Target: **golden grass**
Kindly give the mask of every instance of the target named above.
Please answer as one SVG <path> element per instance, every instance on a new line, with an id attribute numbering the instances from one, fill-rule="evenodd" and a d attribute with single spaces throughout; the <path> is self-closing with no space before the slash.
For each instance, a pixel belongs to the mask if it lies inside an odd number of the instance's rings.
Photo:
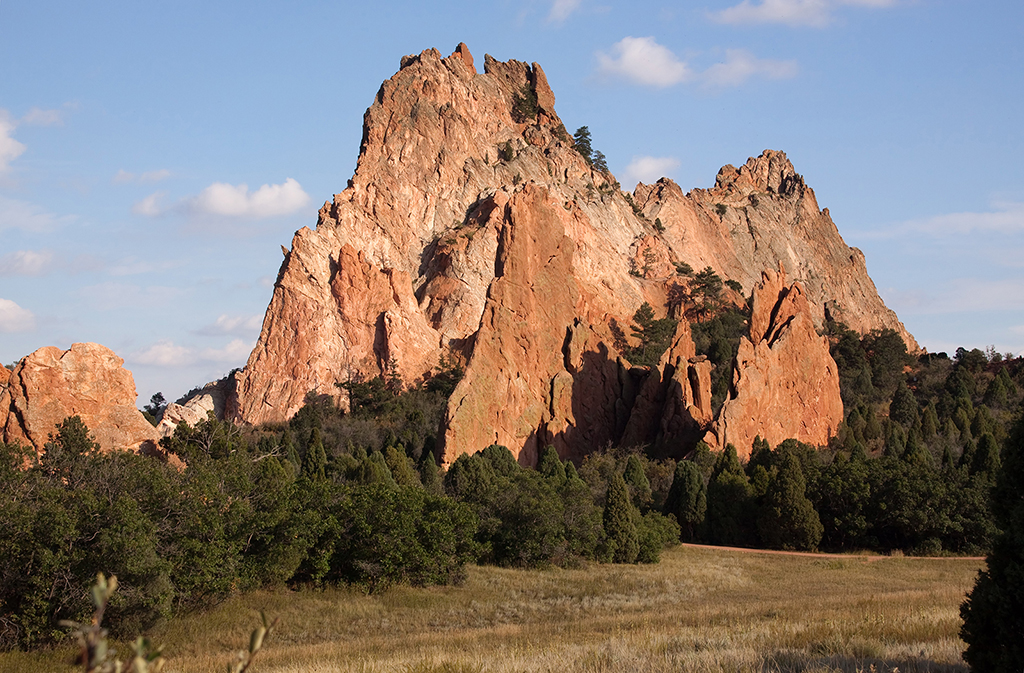
<path id="1" fill-rule="evenodd" d="M 165 646 L 171 672 L 221 671 L 233 650 L 245 644 L 261 609 L 281 620 L 252 669 L 257 672 L 334 671 L 436 673 L 539 671 L 567 672 L 758 671 L 967 671 L 960 658 L 958 607 L 982 563 L 964 559 L 856 558 L 817 558 L 681 547 L 666 551 L 660 564 L 652 566 L 591 565 L 583 569 L 530 571 L 471 566 L 465 586 L 422 589 L 399 587 L 374 596 L 348 590 L 259 592 L 236 597 L 207 612 L 178 619 L 153 631 L 152 638 Z M 1 670 L 41 670 L 39 655 L 0 655 Z M 61 654 L 49 653 L 46 670 L 63 670 L 51 663 Z"/>

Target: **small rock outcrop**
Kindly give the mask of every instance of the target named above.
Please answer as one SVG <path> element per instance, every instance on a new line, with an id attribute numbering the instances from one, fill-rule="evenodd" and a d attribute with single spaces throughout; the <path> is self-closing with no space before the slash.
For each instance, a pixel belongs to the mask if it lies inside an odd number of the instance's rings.
<path id="1" fill-rule="evenodd" d="M 235 383 L 234 374 L 217 381 L 211 382 L 198 389 L 191 391 L 176 402 L 168 404 L 164 410 L 156 429 L 161 438 L 173 435 L 178 424 L 184 422 L 192 426 L 207 419 L 211 412 L 217 420 L 231 415 L 228 406 L 232 402 Z"/>
<path id="2" fill-rule="evenodd" d="M 624 354 L 623 335 L 641 303 L 648 302 L 661 317 L 668 313 L 682 263 L 739 281 L 743 291 L 728 290 L 734 303 L 783 262 L 807 291 L 787 324 L 774 324 L 771 339 L 753 339 L 738 372 L 767 370 L 765 409 L 735 399 L 719 430 L 740 433 L 739 409 L 770 414 L 811 399 L 782 392 L 790 379 L 775 374 L 791 351 L 775 351 L 793 340 L 807 342 L 828 316 L 861 331 L 890 326 L 899 331 L 913 349 L 917 346 L 876 294 L 857 250 L 846 247 L 833 224 L 782 152 L 766 152 L 739 169 L 722 168 L 715 188 L 684 193 L 667 179 L 624 194 L 612 174 L 596 170 L 578 151 L 555 111 L 555 95 L 540 65 L 484 57 L 482 74 L 464 43 L 446 58 L 434 49 L 401 58 L 400 70 L 382 85 L 364 118 L 363 139 L 355 173 L 346 188 L 321 208 L 316 228 L 298 230 L 282 263 L 258 341 L 225 404 L 225 417 L 251 424 L 288 420 L 312 391 L 348 405 L 344 383 L 388 374 L 412 385 L 430 378 L 442 360 L 464 363 L 465 377 L 450 398 L 442 431 L 442 463 L 495 442 L 505 444 L 526 464 L 534 461 L 540 446 L 554 445 L 562 457 L 579 458 L 610 443 L 656 443 L 669 453 L 684 454 L 712 425 L 710 362 L 696 354 L 687 324 L 681 324 L 672 347 L 655 369 L 633 367 Z M 787 410 L 801 419 L 798 439 L 823 442 L 835 427 L 832 407 Z M 825 360 L 815 361 L 800 374 L 811 378 Z M 740 377 L 738 390 L 746 391 L 752 373 Z M 747 425 L 769 423 L 759 416 Z"/>
<path id="3" fill-rule="evenodd" d="M 67 351 L 54 347 L 44 347 L 23 358 L 10 373 L 6 387 L 0 386 L 0 435 L 5 442 L 29 444 L 40 452 L 57 425 L 69 416 L 78 415 L 89 428 L 104 451 L 149 449 L 159 437 L 157 431 L 136 407 L 137 394 L 132 374 L 123 367 L 124 361 L 108 348 L 95 343 L 75 343 Z"/>
<path id="4" fill-rule="evenodd" d="M 780 265 L 778 271 L 765 271 L 753 294 L 749 337 L 741 338 L 734 368 L 731 390 L 708 437 L 718 449 L 732 442 L 741 458 L 749 455 L 754 438 L 759 436 L 773 446 L 789 438 L 821 446 L 834 435 L 843 419 L 843 404 L 840 395 L 838 368 L 830 354 L 828 339 L 816 333 L 805 292 L 799 283 L 787 284 L 785 269 Z"/>

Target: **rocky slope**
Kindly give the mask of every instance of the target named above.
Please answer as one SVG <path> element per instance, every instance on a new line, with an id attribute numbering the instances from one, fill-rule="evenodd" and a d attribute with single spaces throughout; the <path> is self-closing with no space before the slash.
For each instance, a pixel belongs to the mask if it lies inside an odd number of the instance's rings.
<path id="1" fill-rule="evenodd" d="M 93 433 L 103 451 L 153 449 L 159 434 L 136 407 L 137 394 L 132 374 L 123 367 L 124 361 L 108 348 L 95 343 L 76 343 L 67 352 L 53 346 L 41 348 L 24 358 L 6 376 L 0 371 L 0 381 L 9 378 L 5 385 L 0 385 L 0 439 L 9 443 L 19 442 L 32 445 L 39 452 L 56 426 L 68 416 L 78 415 Z"/>
<path id="2" fill-rule="evenodd" d="M 667 226 L 663 237 L 669 250 L 696 269 L 711 265 L 723 276 L 738 281 L 747 290 L 759 281 L 762 271 L 784 264 L 791 277 L 804 288 L 815 327 L 821 329 L 827 316 L 863 333 L 880 328 L 891 328 L 899 333 L 912 353 L 920 348 L 893 311 L 885 306 L 867 272 L 862 251 L 846 245 L 826 209 L 820 210 L 814 195 L 783 152 L 767 150 L 737 169 L 729 164 L 720 170 L 713 189 L 695 189 L 684 195 L 679 186 L 665 177 L 653 185 L 637 185 L 633 198 L 650 220 L 659 219 Z"/>
<path id="3" fill-rule="evenodd" d="M 382 85 L 366 114 L 358 165 L 349 185 L 321 209 L 316 228 L 297 232 L 282 264 L 259 339 L 226 406 L 229 416 L 246 423 L 287 420 L 313 389 L 347 403 L 341 382 L 393 372 L 409 385 L 429 377 L 443 357 L 464 361 L 467 373 L 449 400 L 444 429 L 443 462 L 496 441 L 509 447 L 525 462 L 533 462 L 538 446 L 553 443 L 562 456 L 579 457 L 608 443 L 657 441 L 672 452 L 683 453 L 711 426 L 710 364 L 695 355 L 687 326 L 682 322 L 671 349 L 653 371 L 631 366 L 618 351 L 612 325 L 626 325 L 644 300 L 665 316 L 678 262 L 711 267 L 749 292 L 765 270 L 785 264 L 806 289 L 807 300 L 794 309 L 808 315 L 788 324 L 802 344 L 813 341 L 826 309 L 858 330 L 892 326 L 913 342 L 878 297 L 857 251 L 847 247 L 782 153 L 765 153 L 739 170 L 724 168 L 715 189 L 685 195 L 670 181 L 637 188 L 630 204 L 612 175 L 594 170 L 577 151 L 554 110 L 554 96 L 539 65 L 485 58 L 482 74 L 464 44 L 445 59 L 435 49 L 403 58 L 400 71 Z M 797 384 L 809 389 L 819 384 L 825 361 L 814 361 Z M 818 441 L 820 427 L 836 427 L 831 417 L 800 438 Z"/>

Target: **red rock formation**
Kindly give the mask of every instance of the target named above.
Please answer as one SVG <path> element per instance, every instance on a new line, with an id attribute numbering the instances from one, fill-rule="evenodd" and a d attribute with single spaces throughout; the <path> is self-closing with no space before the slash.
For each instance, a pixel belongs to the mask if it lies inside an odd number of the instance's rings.
<path id="1" fill-rule="evenodd" d="M 741 339 L 735 365 L 731 393 L 724 403 L 708 441 L 719 449 L 732 442 L 741 458 L 749 456 L 754 438 L 759 435 L 773 446 L 789 438 L 817 445 L 825 445 L 844 417 L 837 367 L 829 352 L 828 340 L 815 332 L 806 295 L 799 283 L 788 284 L 784 268 L 780 265 L 779 271 L 765 271 L 753 294 L 750 336 Z"/>
<path id="2" fill-rule="evenodd" d="M 820 210 L 814 194 L 783 152 L 767 150 L 737 169 L 729 164 L 720 170 L 713 189 L 694 189 L 685 195 L 676 183 L 664 178 L 653 185 L 638 185 L 633 197 L 650 219 L 659 218 L 665 228 L 662 236 L 677 258 L 698 270 L 710 265 L 722 276 L 740 282 L 748 291 L 759 279 L 762 272 L 783 263 L 791 276 L 805 288 L 814 324 L 820 329 L 828 316 L 863 334 L 875 328 L 892 328 L 900 334 L 912 353 L 920 348 L 893 311 L 885 306 L 867 272 L 862 252 L 845 244 L 827 210 Z"/>
<path id="3" fill-rule="evenodd" d="M 684 194 L 671 182 L 638 187 L 633 198 L 645 215 L 638 217 L 611 175 L 595 171 L 575 149 L 554 109 L 555 99 L 540 65 L 486 58 L 482 75 L 464 43 L 447 59 L 433 49 L 402 58 L 400 71 L 382 85 L 364 119 L 364 134 L 356 171 L 347 188 L 322 207 L 316 229 L 299 230 L 283 262 L 258 342 L 238 380 L 236 398 L 227 401 L 228 415 L 242 422 L 282 421 L 294 414 L 312 389 L 346 403 L 342 382 L 396 371 L 408 385 L 429 377 L 443 355 L 466 362 L 466 377 L 449 400 L 444 437 L 444 461 L 499 441 L 529 463 L 540 445 L 553 444 L 563 457 L 580 457 L 609 443 L 655 441 L 676 454 L 691 446 L 711 423 L 710 363 L 695 355 L 688 328 L 681 326 L 672 349 L 655 371 L 634 368 L 619 354 L 611 325 L 627 326 L 644 300 L 663 315 L 675 277 L 675 263 L 685 261 L 698 270 L 707 266 L 751 289 L 763 270 L 792 264 L 814 298 L 800 306 L 808 325 L 821 322 L 826 307 L 857 330 L 892 324 L 855 250 L 847 248 L 782 153 L 767 153 L 739 170 L 724 168 L 714 189 Z"/>
<path id="4" fill-rule="evenodd" d="M 32 445 L 39 452 L 57 425 L 69 416 L 78 415 L 89 428 L 103 450 L 135 450 L 158 439 L 157 432 L 136 407 L 137 394 L 132 374 L 122 366 L 124 361 L 108 348 L 94 343 L 76 343 L 67 352 L 55 347 L 44 347 L 23 358 L 9 375 L 9 384 L 0 394 L 0 432 L 5 443 L 22 442 Z"/>

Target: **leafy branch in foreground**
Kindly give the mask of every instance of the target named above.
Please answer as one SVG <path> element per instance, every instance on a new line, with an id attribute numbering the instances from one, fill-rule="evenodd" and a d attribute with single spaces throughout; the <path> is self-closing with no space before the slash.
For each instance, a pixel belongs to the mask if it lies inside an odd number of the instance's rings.
<path id="1" fill-rule="evenodd" d="M 94 611 L 90 624 L 82 624 L 67 620 L 61 622 L 62 626 L 74 628 L 80 649 L 75 662 L 81 664 L 85 673 L 160 673 L 167 661 L 162 657 L 162 647 L 154 647 L 150 640 L 140 636 L 132 646 L 134 656 L 124 663 L 117 658 L 116 651 L 110 648 L 107 640 L 108 632 L 101 624 L 111 597 L 119 587 L 116 575 L 107 579 L 103 573 L 99 573 L 91 589 Z M 228 673 L 243 673 L 248 670 L 256 655 L 262 648 L 266 637 L 277 624 L 277 618 L 268 623 L 265 615 L 261 612 L 262 624 L 251 633 L 248 651 L 239 651 L 227 667 Z"/>

